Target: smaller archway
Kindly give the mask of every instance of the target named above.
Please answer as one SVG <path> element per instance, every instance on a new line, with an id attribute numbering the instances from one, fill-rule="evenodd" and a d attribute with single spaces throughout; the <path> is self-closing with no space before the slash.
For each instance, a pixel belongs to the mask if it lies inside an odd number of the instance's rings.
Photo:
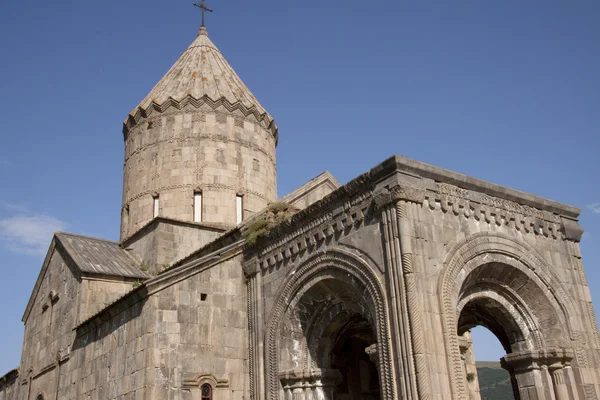
<path id="1" fill-rule="evenodd" d="M 547 349 L 551 348 L 548 343 L 555 345 L 566 342 L 560 316 L 538 283 L 527 274 L 516 260 L 499 259 L 490 255 L 485 260 L 490 262 L 466 264 L 464 277 L 457 288 L 456 329 L 460 347 L 463 370 L 462 374 L 469 399 L 479 399 L 479 391 L 472 379 L 473 368 L 468 364 L 469 350 L 468 338 L 470 330 L 478 326 L 483 326 L 493 333 L 500 342 L 506 353 L 500 365 L 509 372 L 514 399 L 527 398 L 533 390 L 538 398 L 555 398 L 554 380 L 548 369 Z"/>
<path id="2" fill-rule="evenodd" d="M 279 399 L 352 399 L 357 398 L 378 399 L 395 398 L 395 385 L 389 344 L 390 340 L 387 321 L 387 306 L 381 285 L 372 268 L 352 255 L 338 249 L 314 256 L 292 271 L 281 285 L 270 315 L 266 335 L 268 352 L 265 367 L 269 385 L 268 398 L 272 400 Z M 361 388 L 338 386 L 342 381 L 349 380 L 348 370 L 338 367 L 343 365 L 349 349 L 360 350 L 360 355 L 349 360 L 363 380 Z M 336 390 L 349 390 L 343 395 L 337 396 Z"/>
<path id="3" fill-rule="evenodd" d="M 451 388 L 454 398 L 468 398 L 465 370 L 461 357 L 458 334 L 465 326 L 474 325 L 472 314 L 476 314 L 477 321 L 489 325 L 506 349 L 511 349 L 501 361 L 504 368 L 512 372 L 517 383 L 519 394 L 527 398 L 534 396 L 539 399 L 568 399 L 569 393 L 578 392 L 574 370 L 570 364 L 573 357 L 572 341 L 575 337 L 569 316 L 575 313 L 573 306 L 559 278 L 534 248 L 524 242 L 500 233 L 480 232 L 457 243 L 451 247 L 445 260 L 438 283 L 438 291 Z M 503 307 L 494 307 L 499 304 Z"/>
<path id="4" fill-rule="evenodd" d="M 285 320 L 279 334 L 279 372 L 285 399 L 294 395 L 309 399 L 313 396 L 328 400 L 338 399 L 355 400 L 380 399 L 380 387 L 377 366 L 366 350 L 377 343 L 373 317 L 369 305 L 361 295 L 362 289 L 340 279 L 333 270 L 326 273 L 318 275 L 295 297 L 286 313 Z"/>

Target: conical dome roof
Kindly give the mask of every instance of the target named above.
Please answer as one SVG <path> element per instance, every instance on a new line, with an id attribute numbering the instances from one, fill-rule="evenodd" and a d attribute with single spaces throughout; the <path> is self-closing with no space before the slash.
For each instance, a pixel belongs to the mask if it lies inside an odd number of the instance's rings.
<path id="1" fill-rule="evenodd" d="M 250 112 L 261 117 L 266 117 L 271 124 L 273 119 L 245 85 L 210 39 L 205 27 L 201 27 L 198 36 L 166 74 L 135 109 L 131 112 L 131 116 L 137 115 L 138 111 L 144 112 L 151 106 L 163 108 L 170 103 L 183 103 L 186 99 L 191 100 L 209 99 L 213 102 L 225 102 L 228 109 L 240 108 L 246 113 Z"/>

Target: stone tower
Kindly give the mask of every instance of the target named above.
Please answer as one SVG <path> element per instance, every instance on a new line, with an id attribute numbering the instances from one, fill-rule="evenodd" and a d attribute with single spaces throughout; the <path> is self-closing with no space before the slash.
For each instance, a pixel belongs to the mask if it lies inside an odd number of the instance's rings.
<path id="1" fill-rule="evenodd" d="M 276 199 L 276 150 L 278 131 L 273 119 L 244 84 L 209 38 L 206 28 L 202 26 L 194 41 L 160 81 L 130 114 L 124 123 L 125 152 L 121 230 L 121 240 L 125 241 L 154 219 L 160 218 L 212 228 L 231 228 Z"/>

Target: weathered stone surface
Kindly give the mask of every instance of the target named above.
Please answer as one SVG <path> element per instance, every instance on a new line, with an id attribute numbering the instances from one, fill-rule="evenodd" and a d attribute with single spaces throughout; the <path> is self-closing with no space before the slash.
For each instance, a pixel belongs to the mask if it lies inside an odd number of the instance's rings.
<path id="1" fill-rule="evenodd" d="M 507 351 L 501 365 L 510 372 L 516 399 L 597 399 L 600 394 L 600 341 L 578 242 L 583 232 L 577 221 L 578 209 L 395 155 L 342 187 L 329 173 L 322 174 L 282 199 L 297 211 L 250 244 L 243 239 L 244 223 L 237 226 L 235 196 L 243 193 L 246 224 L 261 217 L 268 203 L 276 199 L 275 166 L 276 126 L 244 86 L 236 93 L 228 80 L 222 98 L 215 98 L 215 79 L 233 75 L 207 75 L 204 61 L 223 59 L 203 32 L 183 58 L 125 123 L 126 153 L 121 244 L 68 235 L 68 245 L 61 245 L 64 233 L 54 237 L 24 316 L 25 337 L 20 368 L 0 379 L 0 399 L 202 400 L 204 391 L 215 399 L 463 399 L 479 397 L 469 330 L 480 324 L 492 330 Z M 203 222 L 193 222 L 193 194 L 202 190 Z M 160 217 L 153 218 L 152 195 L 160 195 Z"/>

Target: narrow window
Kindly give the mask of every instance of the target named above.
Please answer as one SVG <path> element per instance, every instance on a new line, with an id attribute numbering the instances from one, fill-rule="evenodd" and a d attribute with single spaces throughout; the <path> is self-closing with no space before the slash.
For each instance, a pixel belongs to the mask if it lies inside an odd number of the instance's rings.
<path id="1" fill-rule="evenodd" d="M 195 192 L 194 195 L 194 222 L 202 222 L 202 193 L 200 192 Z"/>
<path id="2" fill-rule="evenodd" d="M 159 200 L 159 196 L 157 195 L 153 197 L 153 216 L 154 218 L 158 217 L 159 213 L 159 205 L 160 207 Z"/>
<path id="3" fill-rule="evenodd" d="M 208 384 L 203 384 L 201 388 L 201 400 L 212 400 L 212 389 L 210 385 Z"/>
<path id="4" fill-rule="evenodd" d="M 237 219 L 236 223 L 239 224 L 242 222 L 243 218 L 243 196 L 237 194 L 236 199 L 236 219 Z"/>

